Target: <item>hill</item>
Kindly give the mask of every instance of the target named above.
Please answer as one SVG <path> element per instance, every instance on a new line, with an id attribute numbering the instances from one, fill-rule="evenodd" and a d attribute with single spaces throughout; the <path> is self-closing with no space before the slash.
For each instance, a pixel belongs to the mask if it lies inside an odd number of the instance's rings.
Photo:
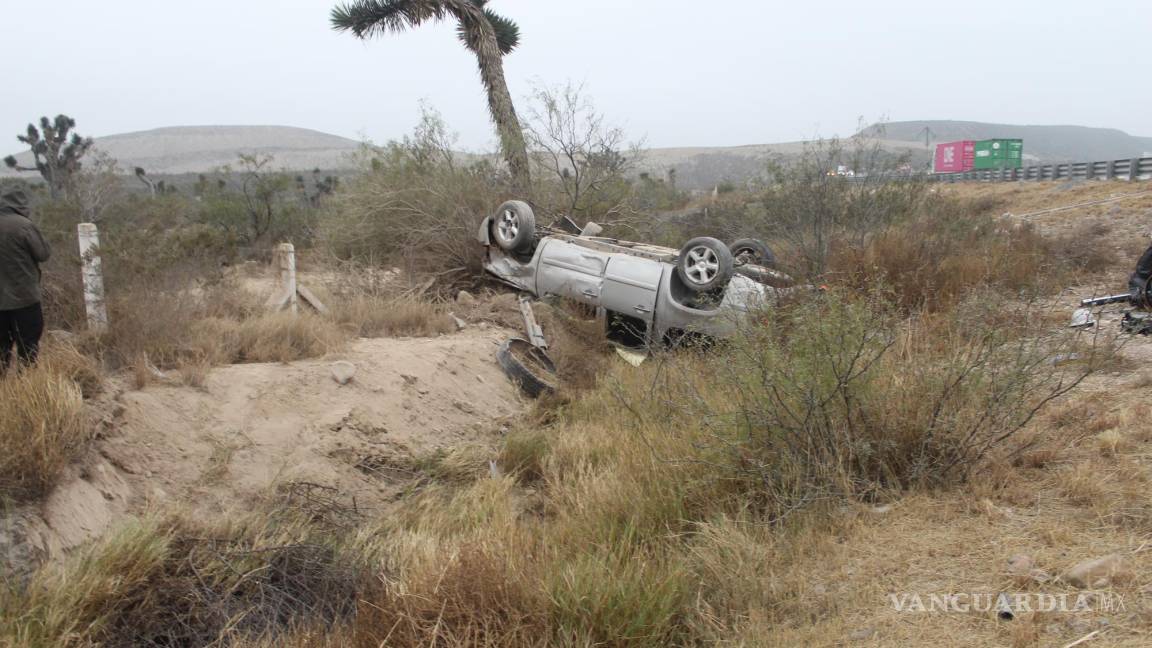
<path id="1" fill-rule="evenodd" d="M 333 172 L 353 167 L 350 154 L 355 152 L 361 143 L 346 138 L 307 129 L 278 126 L 180 126 L 96 138 L 96 147 L 119 161 L 126 172 L 139 165 L 155 176 L 202 173 L 234 162 L 240 153 L 273 154 L 276 167 L 304 171 L 318 168 Z M 1139 156 L 1152 150 L 1152 138 L 1132 136 L 1120 130 L 1074 126 L 1039 126 L 998 124 L 978 122 L 929 120 L 898 122 L 870 126 L 861 133 L 877 139 L 888 152 L 910 154 L 912 165 L 920 169 L 929 162 L 931 149 L 924 146 L 924 128 L 933 130 L 933 143 L 963 139 L 1024 138 L 1026 157 L 1031 161 L 1049 162 L 1118 159 Z M 793 157 L 804 151 L 805 141 L 726 147 L 680 147 L 647 149 L 640 169 L 660 177 L 675 168 L 678 185 L 686 189 L 708 189 L 723 181 L 739 182 L 760 173 L 768 159 Z M 29 153 L 16 155 L 25 165 L 31 161 Z M 0 175 L 12 174 L 6 169 L 0 169 Z"/>
<path id="2" fill-rule="evenodd" d="M 349 166 L 348 155 L 356 151 L 360 144 L 353 140 L 308 129 L 279 126 L 180 126 L 95 138 L 95 147 L 119 161 L 121 167 L 126 170 L 139 166 L 154 175 L 204 172 L 228 164 L 234 164 L 239 154 L 270 154 L 275 156 L 276 166 L 295 170 L 334 169 Z M 31 154 L 26 152 L 16 155 L 21 164 L 30 164 Z"/>
<path id="3" fill-rule="evenodd" d="M 1064 125 L 1017 125 L 964 121 L 929 121 L 894 122 L 870 126 L 863 133 L 893 142 L 918 142 L 923 145 L 925 128 L 929 128 L 934 132 L 933 143 L 968 139 L 1019 138 L 1024 140 L 1025 153 L 1043 162 L 1090 161 L 1138 157 L 1152 151 L 1152 137 L 1134 136 L 1117 129 Z"/>

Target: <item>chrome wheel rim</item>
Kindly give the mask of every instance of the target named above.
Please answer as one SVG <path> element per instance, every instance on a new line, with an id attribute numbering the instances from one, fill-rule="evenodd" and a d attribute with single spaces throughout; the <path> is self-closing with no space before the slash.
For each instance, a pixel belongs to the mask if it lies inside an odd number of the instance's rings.
<path id="1" fill-rule="evenodd" d="M 508 242 L 515 240 L 519 232 L 520 225 L 518 217 L 510 210 L 505 210 L 498 220 L 497 227 L 498 234 L 503 241 Z"/>
<path id="2" fill-rule="evenodd" d="M 714 250 L 706 246 L 698 246 L 689 250 L 687 254 L 685 273 L 690 281 L 698 285 L 705 285 L 712 281 L 717 275 L 719 271 L 719 260 Z"/>

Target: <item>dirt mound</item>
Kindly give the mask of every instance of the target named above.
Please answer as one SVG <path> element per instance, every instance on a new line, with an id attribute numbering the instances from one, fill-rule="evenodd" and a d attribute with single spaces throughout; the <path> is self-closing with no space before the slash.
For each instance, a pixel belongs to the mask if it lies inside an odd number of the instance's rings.
<path id="1" fill-rule="evenodd" d="M 202 388 L 163 384 L 117 394 L 108 401 L 107 435 L 96 443 L 87 460 L 38 509 L 16 512 L 0 528 L 0 542 L 14 561 L 32 562 L 61 552 L 100 535 L 122 517 L 178 507 L 206 516 L 250 507 L 301 483 L 333 492 L 367 510 L 383 508 L 428 467 L 460 447 L 493 447 L 500 435 L 501 421 L 522 409 L 521 397 L 496 364 L 494 352 L 509 332 L 481 324 L 457 334 L 437 338 L 359 339 L 344 352 L 316 360 L 279 364 L 232 365 L 211 371 Z M 342 386 L 333 378 L 333 362 L 350 361 L 356 368 L 354 379 Z"/>

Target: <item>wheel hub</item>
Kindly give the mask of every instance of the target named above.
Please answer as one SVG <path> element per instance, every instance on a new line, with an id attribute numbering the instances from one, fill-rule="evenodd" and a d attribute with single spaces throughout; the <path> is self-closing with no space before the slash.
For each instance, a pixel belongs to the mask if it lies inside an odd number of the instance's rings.
<path id="1" fill-rule="evenodd" d="M 715 278 L 719 270 L 719 259 L 713 250 L 705 246 L 697 246 L 688 251 L 685 273 L 692 282 L 701 285 L 707 284 Z"/>
<path id="2" fill-rule="evenodd" d="M 498 233 L 503 240 L 508 241 L 512 241 L 517 237 L 519 230 L 519 220 L 515 214 L 510 210 L 505 210 L 498 222 L 497 227 Z"/>

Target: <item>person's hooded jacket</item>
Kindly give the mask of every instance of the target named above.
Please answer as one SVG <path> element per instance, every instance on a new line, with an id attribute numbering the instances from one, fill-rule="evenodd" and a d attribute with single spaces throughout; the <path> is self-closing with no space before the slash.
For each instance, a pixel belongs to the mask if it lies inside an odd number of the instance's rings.
<path id="1" fill-rule="evenodd" d="M 23 192 L 13 191 L 0 197 L 0 311 L 18 310 L 41 302 L 40 273 L 39 265 L 49 259 L 51 252 L 40 231 L 27 217 L 28 212 L 27 199 Z"/>

